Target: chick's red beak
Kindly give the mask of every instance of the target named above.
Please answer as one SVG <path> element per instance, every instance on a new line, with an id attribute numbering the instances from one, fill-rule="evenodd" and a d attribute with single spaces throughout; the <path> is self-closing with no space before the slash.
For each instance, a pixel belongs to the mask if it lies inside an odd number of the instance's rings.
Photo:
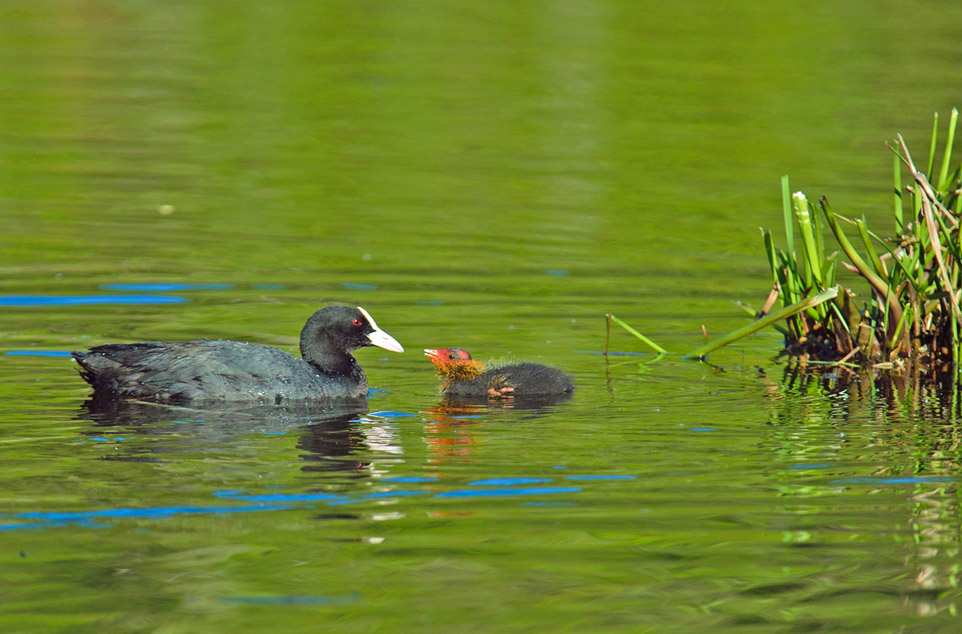
<path id="1" fill-rule="evenodd" d="M 424 349 L 423 351 L 425 356 L 437 367 L 442 367 L 445 363 L 445 350 L 441 349 Z"/>

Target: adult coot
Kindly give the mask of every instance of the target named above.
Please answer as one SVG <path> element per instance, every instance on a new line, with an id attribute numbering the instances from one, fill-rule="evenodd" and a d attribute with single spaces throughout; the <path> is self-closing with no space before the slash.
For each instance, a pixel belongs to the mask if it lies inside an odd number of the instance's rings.
<path id="1" fill-rule="evenodd" d="M 446 396 L 500 398 L 557 396 L 571 393 L 574 388 L 570 377 L 560 370 L 540 364 L 525 362 L 487 366 L 472 358 L 469 352 L 460 348 L 443 348 L 439 349 L 425 349 L 424 353 L 435 367 L 442 379 L 442 391 Z"/>
<path id="2" fill-rule="evenodd" d="M 107 344 L 71 354 L 81 367 L 81 376 L 94 387 L 94 399 L 129 399 L 166 403 L 211 402 L 286 403 L 362 397 L 367 394 L 367 380 L 363 370 L 350 353 L 353 349 L 372 345 L 396 352 L 404 352 L 401 344 L 381 329 L 367 311 L 359 307 L 327 306 L 314 313 L 307 321 L 300 334 L 301 360 L 270 346 L 227 340 L 201 340 L 173 343 L 151 342 L 128 344 Z"/>

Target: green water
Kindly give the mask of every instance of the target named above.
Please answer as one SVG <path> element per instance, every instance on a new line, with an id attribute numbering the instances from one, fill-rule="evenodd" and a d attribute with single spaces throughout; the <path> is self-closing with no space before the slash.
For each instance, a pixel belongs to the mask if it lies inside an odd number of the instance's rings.
<path id="1" fill-rule="evenodd" d="M 49 0 L 0 6 L 0 280 L 0 523 L 0 629 L 5 632 L 516 631 L 959 631 L 959 427 L 936 393 L 886 393 L 865 380 L 789 380 L 772 358 L 780 339 L 771 332 L 714 355 L 711 366 L 646 356 L 601 357 L 604 312 L 613 311 L 673 351 L 699 346 L 703 323 L 713 335 L 745 323 L 736 301 L 760 304 L 768 289 L 757 227 L 780 222 L 778 178 L 785 172 L 812 196 L 830 192 L 835 208 L 883 223 L 890 204 L 888 139 L 899 129 L 921 149 L 932 112 L 957 105 L 962 6 L 924 2 L 649 4 L 615 0 L 514 3 L 421 2 L 72 2 Z M 84 409 L 87 387 L 64 357 L 16 356 L 15 351 L 65 351 L 113 341 L 215 337 L 259 341 L 295 351 L 298 330 L 311 311 L 332 300 L 362 305 L 409 350 L 401 356 L 369 348 L 357 354 L 375 388 L 367 410 L 318 417 L 160 410 L 110 417 Z M 574 399 L 535 410 L 500 407 L 445 411 L 421 347 L 461 345 L 480 357 L 529 359 L 564 367 L 578 383 Z M 28 305 L 35 296 L 114 296 L 102 305 Z M 115 304 L 130 294 L 184 299 L 178 304 Z M 638 352 L 640 345 L 621 332 L 612 343 L 617 352 Z M 185 289 L 131 289 L 157 283 L 201 285 Z"/>

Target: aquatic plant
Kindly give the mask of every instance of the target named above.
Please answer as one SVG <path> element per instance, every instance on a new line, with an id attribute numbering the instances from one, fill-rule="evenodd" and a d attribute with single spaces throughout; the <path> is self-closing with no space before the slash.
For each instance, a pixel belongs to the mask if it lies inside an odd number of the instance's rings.
<path id="1" fill-rule="evenodd" d="M 850 218 L 835 212 L 824 196 L 813 207 L 804 192 L 791 193 L 788 176 L 782 178 L 785 248 L 777 247 L 772 232 L 762 228 L 763 244 L 771 275 L 771 289 L 760 311 L 752 311 L 755 321 L 688 354 L 698 358 L 771 325 L 784 336 L 784 353 L 804 363 L 825 363 L 894 367 L 913 361 L 933 370 L 957 369 L 962 353 L 962 314 L 959 303 L 962 292 L 962 197 L 959 164 L 952 168 L 953 146 L 959 111 L 953 110 L 948 124 L 941 160 L 936 171 L 939 130 L 938 113 L 934 118 L 925 169 L 918 168 L 901 134 L 890 146 L 893 152 L 893 201 L 894 233 L 884 238 L 870 228 L 865 217 Z M 868 300 L 860 305 L 855 290 L 838 279 L 839 266 L 864 280 L 868 288 Z M 829 252 L 823 234 L 827 228 L 839 250 Z M 627 324 L 609 315 L 609 329 L 612 322 L 633 331 Z M 634 332 L 649 347 L 654 343 Z M 909 174 L 903 185 L 903 173 Z"/>

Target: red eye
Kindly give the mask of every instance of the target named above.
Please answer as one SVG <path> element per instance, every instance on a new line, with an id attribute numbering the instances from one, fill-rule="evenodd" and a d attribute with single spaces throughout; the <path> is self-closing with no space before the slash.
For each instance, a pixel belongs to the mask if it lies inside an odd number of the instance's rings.
<path id="1" fill-rule="evenodd" d="M 362 320 L 358 319 L 353 319 L 351 324 L 355 327 L 361 327 L 363 324 Z"/>

